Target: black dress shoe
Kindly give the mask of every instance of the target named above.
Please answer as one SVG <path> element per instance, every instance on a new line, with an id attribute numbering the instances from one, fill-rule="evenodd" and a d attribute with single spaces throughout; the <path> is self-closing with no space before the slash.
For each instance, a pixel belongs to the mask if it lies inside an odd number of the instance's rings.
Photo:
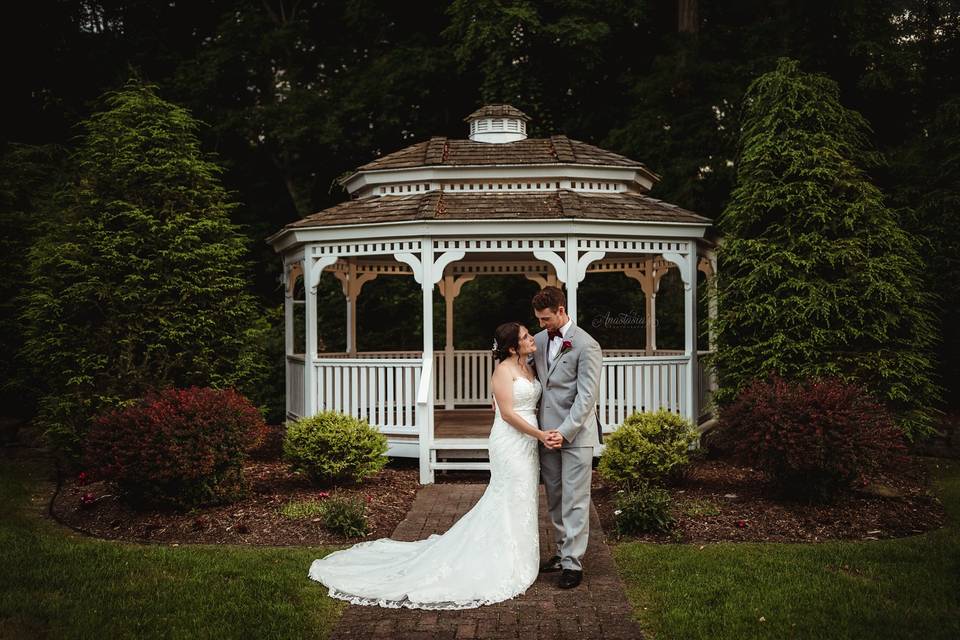
<path id="1" fill-rule="evenodd" d="M 541 564 L 540 568 L 540 572 L 555 572 L 561 570 L 561 560 L 560 556 L 556 555 L 548 560 Z"/>
<path id="2" fill-rule="evenodd" d="M 581 583 L 583 572 L 578 570 L 563 569 L 560 577 L 558 583 L 559 588 L 564 589 L 570 589 L 576 587 Z"/>

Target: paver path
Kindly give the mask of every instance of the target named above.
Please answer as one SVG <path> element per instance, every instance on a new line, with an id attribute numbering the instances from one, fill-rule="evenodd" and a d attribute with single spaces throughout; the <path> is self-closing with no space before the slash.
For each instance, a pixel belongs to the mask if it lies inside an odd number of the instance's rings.
<path id="1" fill-rule="evenodd" d="M 333 640 L 376 639 L 446 640 L 467 639 L 514 639 L 531 640 L 584 639 L 633 640 L 643 637 L 634 621 L 608 546 L 603 542 L 604 537 L 596 510 L 591 503 L 589 544 L 584 560 L 584 579 L 580 586 L 571 590 L 561 590 L 556 585 L 557 573 L 542 574 L 523 596 L 497 604 L 458 611 L 429 611 L 348 605 L 332 634 Z M 421 487 L 406 518 L 397 527 L 391 537 L 400 540 L 418 540 L 435 533 L 442 533 L 475 504 L 485 489 L 485 484 L 434 484 Z M 540 530 L 541 554 L 544 559 L 551 555 L 552 537 L 546 513 L 545 499 L 542 486 L 540 492 Z"/>

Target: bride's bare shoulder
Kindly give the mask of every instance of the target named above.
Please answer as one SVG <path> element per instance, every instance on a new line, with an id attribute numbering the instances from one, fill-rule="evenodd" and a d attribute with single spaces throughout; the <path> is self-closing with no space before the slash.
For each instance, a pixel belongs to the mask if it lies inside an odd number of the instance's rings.
<path id="1" fill-rule="evenodd" d="M 517 374 L 515 366 L 507 360 L 503 360 L 495 365 L 493 376 L 496 378 L 515 378 Z"/>

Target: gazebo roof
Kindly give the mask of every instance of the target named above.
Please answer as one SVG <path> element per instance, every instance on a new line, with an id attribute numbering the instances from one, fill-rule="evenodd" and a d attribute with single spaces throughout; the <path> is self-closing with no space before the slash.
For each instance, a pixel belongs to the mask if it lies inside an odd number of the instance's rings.
<path id="1" fill-rule="evenodd" d="M 655 176 L 644 164 L 621 155 L 562 135 L 556 135 L 549 138 L 525 139 L 507 143 L 493 144 L 462 139 L 451 139 L 444 137 L 435 137 L 381 157 L 358 168 L 358 171 L 369 171 L 434 166 L 471 166 L 568 164 L 640 168 Z"/>
<path id="2" fill-rule="evenodd" d="M 458 194 L 435 191 L 419 194 L 382 196 L 348 201 L 324 210 L 287 225 L 286 229 L 296 228 L 425 220 L 512 220 L 579 219 L 639 221 L 678 223 L 711 224 L 710 219 L 681 208 L 639 193 L 625 192 L 605 194 L 583 193 L 560 188 L 557 192 L 500 194 Z"/>
<path id="3" fill-rule="evenodd" d="M 520 119 L 525 121 L 529 121 L 530 117 L 520 110 L 508 104 L 490 104 L 482 107 L 467 116 L 464 121 L 481 118 L 494 118 L 503 117 Z"/>

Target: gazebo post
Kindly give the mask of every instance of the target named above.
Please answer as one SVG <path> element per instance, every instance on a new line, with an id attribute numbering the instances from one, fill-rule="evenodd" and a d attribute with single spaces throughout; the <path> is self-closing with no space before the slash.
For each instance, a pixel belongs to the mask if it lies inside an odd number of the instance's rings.
<path id="1" fill-rule="evenodd" d="M 315 362 L 317 358 L 318 341 L 317 336 L 317 299 L 319 280 L 324 269 L 337 261 L 337 256 L 329 255 L 318 258 L 312 257 L 313 245 L 306 245 L 304 254 L 305 314 L 304 388 L 304 408 L 305 418 L 314 415 L 320 408 L 317 404 Z"/>
<path id="2" fill-rule="evenodd" d="M 453 341 L 453 329 L 454 313 L 453 304 L 455 295 L 454 284 L 454 278 L 452 274 L 446 274 L 443 281 L 444 286 L 441 292 L 445 300 L 445 335 L 444 358 L 444 408 L 448 410 L 454 409 L 454 361 L 455 353 Z"/>
<path id="3" fill-rule="evenodd" d="M 422 357 L 424 371 L 430 371 L 430 376 L 421 376 L 421 384 L 426 384 L 429 388 L 423 391 L 418 391 L 419 470 L 421 484 L 433 484 L 434 474 L 431 465 L 431 455 L 433 435 L 433 419 L 434 405 L 433 376 L 432 369 L 434 360 L 433 327 L 433 305 L 434 273 L 433 237 L 423 237 L 420 261 L 423 308 L 423 342 Z M 421 406 L 419 400 L 424 398 L 425 394 L 426 406 Z"/>
<path id="4" fill-rule="evenodd" d="M 356 300 L 359 287 L 356 286 L 357 272 L 355 260 L 349 260 L 346 287 L 346 329 L 346 352 L 351 355 L 355 354 L 357 350 L 356 329 Z"/>
<path id="5" fill-rule="evenodd" d="M 285 354 L 284 358 L 285 380 L 285 389 L 290 390 L 290 371 L 289 356 L 293 354 L 294 348 L 294 305 L 293 301 L 297 272 L 291 265 L 284 263 L 283 279 L 284 295 L 284 334 Z M 291 403 L 291 396 L 288 391 L 285 395 L 285 407 L 286 415 L 290 414 L 292 408 Z"/>
<path id="6" fill-rule="evenodd" d="M 697 387 L 699 380 L 697 360 L 697 285 L 698 257 L 696 249 L 696 244 L 689 240 L 687 253 L 685 257 L 687 269 L 681 270 L 681 275 L 686 275 L 685 290 L 685 354 L 688 359 L 688 363 L 686 387 L 686 400 L 687 416 L 696 426 L 699 414 L 699 408 L 694 405 L 698 398 Z"/>
<path id="7" fill-rule="evenodd" d="M 573 320 L 574 324 L 578 324 L 577 313 L 577 292 L 578 284 L 577 269 L 578 265 L 577 238 L 574 236 L 567 236 L 565 244 L 565 273 L 562 275 L 566 285 L 566 296 L 567 306 L 566 311 L 569 317 Z"/>

